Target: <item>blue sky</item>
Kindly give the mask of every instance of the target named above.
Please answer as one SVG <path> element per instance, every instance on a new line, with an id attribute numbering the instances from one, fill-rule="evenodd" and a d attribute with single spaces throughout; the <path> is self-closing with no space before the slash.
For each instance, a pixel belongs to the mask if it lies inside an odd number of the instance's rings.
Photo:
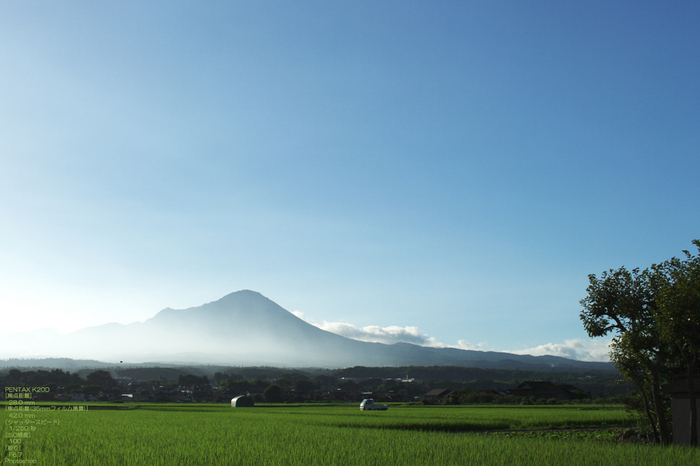
<path id="1" fill-rule="evenodd" d="M 700 156 L 700 5 L 696 2 L 206 2 L 7 2 L 0 4 L 0 278 L 2 334 L 51 327 L 63 332 L 101 323 L 143 321 L 162 309 L 196 306 L 241 289 L 254 289 L 318 326 L 351 333 L 501 351 L 550 352 L 584 358 L 603 358 L 599 342 L 589 342 L 578 317 L 589 274 L 622 266 L 643 268 L 692 248 L 691 239 L 700 238 Z"/>

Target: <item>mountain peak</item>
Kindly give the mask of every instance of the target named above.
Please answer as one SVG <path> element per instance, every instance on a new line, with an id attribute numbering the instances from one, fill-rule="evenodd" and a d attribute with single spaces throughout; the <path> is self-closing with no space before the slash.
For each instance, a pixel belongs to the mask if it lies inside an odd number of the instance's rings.
<path id="1" fill-rule="evenodd" d="M 269 301 L 269 299 L 264 296 L 259 292 L 247 289 L 236 291 L 228 294 L 219 299 L 218 301 L 234 299 L 239 298 L 261 298 Z"/>

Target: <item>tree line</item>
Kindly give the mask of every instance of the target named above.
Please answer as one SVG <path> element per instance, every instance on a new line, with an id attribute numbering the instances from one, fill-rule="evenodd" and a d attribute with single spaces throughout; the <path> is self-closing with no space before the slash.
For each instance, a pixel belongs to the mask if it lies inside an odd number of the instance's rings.
<path id="1" fill-rule="evenodd" d="M 435 379 L 410 381 L 377 377 L 364 378 L 360 376 L 353 379 L 322 374 L 306 376 L 302 371 L 286 371 L 286 377 L 271 379 L 247 379 L 238 374 L 217 372 L 211 377 L 189 373 L 179 374 L 176 380 L 170 380 L 161 374 L 156 380 L 114 379 L 108 371 L 98 370 L 81 375 L 56 369 L 51 371 L 41 370 L 23 372 L 17 369 L 12 369 L 5 373 L 0 373 L 0 392 L 6 386 L 36 386 L 49 387 L 49 391 L 37 396 L 35 400 L 56 401 L 70 399 L 77 394 L 83 394 L 83 401 L 123 401 L 123 395 L 128 394 L 130 401 L 228 403 L 235 396 L 249 394 L 258 402 L 286 403 L 327 402 L 357 402 L 366 397 L 373 397 L 376 401 L 415 402 L 432 389 L 439 388 L 453 391 L 452 395 L 439 402 L 449 404 L 539 404 L 562 401 L 520 396 L 510 394 L 510 390 L 523 381 L 522 379 L 510 382 L 491 382 L 475 380 L 467 381 L 441 380 Z M 585 390 L 579 390 L 574 398 L 578 402 L 589 402 L 593 401 L 614 402 L 620 400 L 620 395 L 602 391 L 595 393 Z M 585 388 L 592 382 L 587 378 L 578 378 L 579 386 Z M 358 368 L 357 376 L 366 369 L 373 373 L 372 368 Z M 435 367 L 430 372 L 442 373 L 442 369 Z M 148 372 L 149 375 L 156 376 L 158 372 Z M 601 386 L 601 380 L 592 386 Z M 571 373 L 566 379 L 574 378 Z"/>

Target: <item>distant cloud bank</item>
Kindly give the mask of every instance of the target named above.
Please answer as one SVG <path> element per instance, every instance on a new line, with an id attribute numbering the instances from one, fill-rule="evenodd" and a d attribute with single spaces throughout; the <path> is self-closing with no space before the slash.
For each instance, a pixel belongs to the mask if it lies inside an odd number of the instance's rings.
<path id="1" fill-rule="evenodd" d="M 296 311 L 291 312 L 296 316 L 310 324 L 327 331 L 345 337 L 361 341 L 389 344 L 404 342 L 429 347 L 447 347 L 449 346 L 432 337 L 422 333 L 418 327 L 412 326 L 403 327 L 397 326 L 379 327 L 381 326 L 372 326 L 358 327 L 352 324 L 339 322 L 325 322 L 319 323 L 307 317 L 302 312 Z"/>
<path id="2" fill-rule="evenodd" d="M 424 333 L 417 327 L 413 326 L 402 327 L 398 326 L 390 326 L 386 327 L 372 326 L 358 327 L 352 324 L 340 322 L 325 322 L 320 323 L 306 316 L 301 311 L 292 311 L 294 315 L 310 324 L 327 331 L 344 337 L 362 341 L 389 344 L 404 342 L 428 347 L 445 348 L 449 347 L 468 350 L 487 351 L 492 351 L 485 342 L 473 344 L 465 340 L 459 340 L 457 346 L 444 344 L 439 340 Z M 581 361 L 588 361 L 609 362 L 609 339 L 597 339 L 591 340 L 573 339 L 560 343 L 549 343 L 526 349 L 506 351 L 515 354 L 528 354 L 536 356 L 549 355 L 558 356 Z"/>
<path id="3" fill-rule="evenodd" d="M 558 356 L 583 361 L 602 361 L 606 362 L 610 361 L 609 355 L 611 339 L 593 339 L 589 340 L 573 339 L 571 340 L 565 340 L 565 344 L 549 343 L 528 349 L 509 351 L 515 354 L 528 354 L 537 356 L 546 355 Z"/>
<path id="4" fill-rule="evenodd" d="M 401 342 L 411 343 L 423 346 L 434 347 L 443 347 L 447 346 L 436 339 L 425 334 L 417 327 L 406 327 L 392 326 L 386 327 L 372 326 L 368 326 L 360 328 L 351 324 L 343 323 L 324 322 L 319 327 L 327 331 L 358 340 L 370 342 L 376 342 L 390 344 Z"/>

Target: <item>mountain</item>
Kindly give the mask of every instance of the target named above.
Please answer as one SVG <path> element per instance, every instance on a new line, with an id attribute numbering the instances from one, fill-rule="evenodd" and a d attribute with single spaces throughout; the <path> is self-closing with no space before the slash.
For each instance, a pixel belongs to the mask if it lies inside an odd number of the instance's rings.
<path id="1" fill-rule="evenodd" d="M 320 329 L 303 321 L 259 293 L 245 289 L 198 307 L 179 310 L 166 308 L 147 320 L 126 325 L 113 323 L 84 329 L 66 335 L 44 330 L 27 334 L 5 337 L 0 340 L 0 357 L 54 357 L 138 363 L 142 362 L 285 366 L 290 367 L 320 367 L 438 365 L 514 369 L 518 368 L 538 370 L 588 370 L 613 369 L 611 364 L 583 362 L 552 356 L 535 356 L 465 350 L 453 348 L 432 348 L 403 343 L 390 345 L 356 341 Z"/>

